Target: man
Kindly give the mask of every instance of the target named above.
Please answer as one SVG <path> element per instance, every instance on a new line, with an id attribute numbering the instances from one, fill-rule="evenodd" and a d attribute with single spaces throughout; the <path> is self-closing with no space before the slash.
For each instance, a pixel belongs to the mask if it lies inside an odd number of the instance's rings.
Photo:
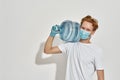
<path id="1" fill-rule="evenodd" d="M 53 41 L 56 33 L 51 30 L 50 36 L 48 38 L 45 44 L 44 52 L 48 54 L 50 53 L 54 54 L 57 53 L 61 53 L 67 55 L 67 63 L 66 76 L 66 80 L 92 80 L 92 76 L 96 70 L 97 74 L 97 76 L 98 80 L 104 80 L 104 69 L 102 63 L 102 53 L 101 48 L 100 48 L 95 45 L 90 41 L 91 37 L 95 32 L 98 28 L 98 24 L 97 20 L 88 15 L 89 16 L 85 16 L 87 17 L 82 18 L 80 28 L 80 36 L 81 38 L 79 42 L 70 43 L 69 41 L 69 43 L 61 44 L 57 46 L 52 46 Z"/>

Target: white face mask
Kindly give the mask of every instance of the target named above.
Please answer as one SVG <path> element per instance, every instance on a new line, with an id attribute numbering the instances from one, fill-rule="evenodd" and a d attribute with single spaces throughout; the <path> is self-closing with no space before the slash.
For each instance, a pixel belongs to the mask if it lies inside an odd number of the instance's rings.
<path id="1" fill-rule="evenodd" d="M 88 39 L 90 36 L 90 32 L 86 31 L 87 30 L 80 29 L 80 39 Z"/>

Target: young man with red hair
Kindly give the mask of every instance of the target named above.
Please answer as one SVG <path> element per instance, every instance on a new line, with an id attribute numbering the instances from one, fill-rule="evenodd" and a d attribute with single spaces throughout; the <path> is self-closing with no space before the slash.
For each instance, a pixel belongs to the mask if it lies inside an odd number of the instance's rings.
<path id="1" fill-rule="evenodd" d="M 80 28 L 80 38 L 81 38 L 79 42 L 70 43 L 70 42 L 63 44 L 61 44 L 57 46 L 52 46 L 53 41 L 56 33 L 52 32 L 52 29 L 50 35 L 47 40 L 45 44 L 44 52 L 47 54 L 51 53 L 53 54 L 57 53 L 61 53 L 67 55 L 67 63 L 66 76 L 66 80 L 92 80 L 92 76 L 96 70 L 97 74 L 98 80 L 104 80 L 104 70 L 102 62 L 102 52 L 101 48 L 98 47 L 90 41 L 91 37 L 95 32 L 98 28 L 98 24 L 97 20 L 88 15 L 83 18 L 82 17 Z"/>

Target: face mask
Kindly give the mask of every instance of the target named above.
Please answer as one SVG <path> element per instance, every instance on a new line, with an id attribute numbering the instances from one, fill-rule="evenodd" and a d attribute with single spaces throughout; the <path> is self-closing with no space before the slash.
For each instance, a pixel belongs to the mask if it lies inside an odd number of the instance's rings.
<path id="1" fill-rule="evenodd" d="M 80 39 L 88 39 L 90 36 L 90 32 L 86 31 L 87 30 L 80 29 Z"/>

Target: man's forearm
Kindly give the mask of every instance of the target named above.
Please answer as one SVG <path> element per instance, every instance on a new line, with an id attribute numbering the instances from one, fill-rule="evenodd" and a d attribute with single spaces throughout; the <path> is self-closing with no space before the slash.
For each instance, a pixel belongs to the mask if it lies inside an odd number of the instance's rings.
<path id="1" fill-rule="evenodd" d="M 98 79 L 99 80 L 104 80 L 104 70 L 99 70 L 97 71 Z"/>
<path id="2" fill-rule="evenodd" d="M 52 44 L 54 39 L 54 37 L 49 36 L 47 40 L 46 41 L 44 49 L 44 53 L 45 52 L 52 48 Z"/>

